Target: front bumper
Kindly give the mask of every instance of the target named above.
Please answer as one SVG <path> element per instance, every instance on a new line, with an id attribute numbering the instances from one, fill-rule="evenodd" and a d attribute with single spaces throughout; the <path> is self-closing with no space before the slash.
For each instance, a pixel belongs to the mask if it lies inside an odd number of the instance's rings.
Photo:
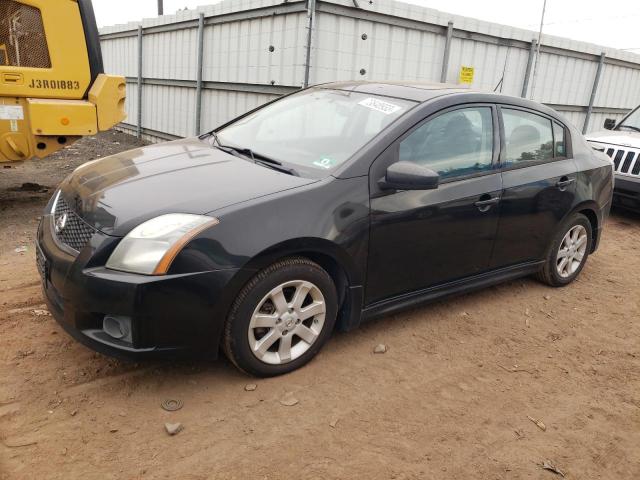
<path id="1" fill-rule="evenodd" d="M 614 206 L 636 210 L 640 211 L 640 177 L 638 178 L 620 175 L 616 175 L 615 180 L 614 195 L 613 202 Z"/>
<path id="2" fill-rule="evenodd" d="M 78 255 L 58 242 L 53 233 L 51 215 L 44 215 L 39 228 L 36 249 L 44 296 L 54 318 L 72 337 L 94 350 L 116 357 L 133 358 L 175 355 L 188 352 L 206 352 L 216 356 L 219 336 L 226 314 L 226 310 L 232 299 L 227 287 L 239 269 L 232 269 L 186 274 L 158 276 L 146 276 L 108 270 L 103 265 L 119 239 L 96 233 Z M 131 342 L 119 340 L 108 335 L 101 329 L 105 314 L 129 318 L 131 322 Z"/>

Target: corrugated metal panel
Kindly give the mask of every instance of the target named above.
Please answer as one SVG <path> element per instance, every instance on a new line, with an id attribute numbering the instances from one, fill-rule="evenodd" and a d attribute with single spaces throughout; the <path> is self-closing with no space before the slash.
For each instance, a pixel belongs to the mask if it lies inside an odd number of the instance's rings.
<path id="1" fill-rule="evenodd" d="M 158 17 L 146 18 L 139 22 L 129 22 L 125 24 L 119 24 L 103 27 L 99 30 L 102 35 L 135 30 L 140 23 L 144 28 L 155 27 L 193 20 L 196 20 L 201 12 L 208 17 L 223 15 L 262 8 L 281 5 L 284 3 L 293 4 L 306 2 L 306 0 L 265 0 L 213 0 L 211 5 L 206 5 L 200 6 L 194 9 L 183 10 L 171 15 L 166 15 Z"/>
<path id="2" fill-rule="evenodd" d="M 183 137 L 194 135 L 195 131 L 195 89 L 189 88 L 161 86 L 155 85 L 145 85 L 143 91 L 143 106 L 142 125 L 146 128 Z"/>
<path id="3" fill-rule="evenodd" d="M 302 64 L 305 41 L 305 14 L 297 14 L 281 15 L 210 26 L 206 27 L 204 37 L 204 68 L 203 73 L 205 81 L 234 82 L 257 84 L 290 85 L 301 85 L 303 80 Z"/>
<path id="4" fill-rule="evenodd" d="M 433 33 L 414 30 L 357 19 L 328 14 L 322 14 L 317 18 L 313 44 L 311 83 L 321 83 L 330 81 L 359 79 L 368 80 L 383 80 L 438 81 L 442 64 L 442 53 L 445 41 L 443 37 Z"/>
<path id="5" fill-rule="evenodd" d="M 520 96 L 529 52 L 521 48 L 492 45 L 476 41 L 453 38 L 447 78 L 449 83 L 458 83 L 461 66 L 473 67 L 475 72 L 472 88 L 491 92 L 495 91 L 500 92 L 500 81 L 504 73 L 504 79 L 501 93 Z"/>
<path id="6" fill-rule="evenodd" d="M 137 89 L 135 84 L 127 83 L 127 96 L 125 104 L 125 109 L 127 114 L 126 123 L 133 125 L 137 125 L 137 116 L 138 94 Z"/>
<path id="7" fill-rule="evenodd" d="M 589 133 L 603 130 L 604 120 L 608 118 L 612 118 L 616 120 L 616 122 L 621 120 L 625 114 L 619 113 L 592 113 L 587 131 L 586 133 Z M 558 110 L 564 117 L 580 131 L 582 131 L 586 115 L 586 112 L 566 111 Z"/>
<path id="8" fill-rule="evenodd" d="M 277 95 L 261 94 L 237 92 L 208 90 L 203 92 L 203 112 L 202 123 L 203 131 L 209 131 L 226 122 L 260 105 L 277 98 Z"/>
<path id="9" fill-rule="evenodd" d="M 143 78 L 162 78 L 195 80 L 197 64 L 197 29 L 192 28 L 169 32 L 145 35 L 143 39 Z"/>
<path id="10" fill-rule="evenodd" d="M 603 72 L 599 89 L 595 102 L 595 106 L 604 106 L 614 108 L 628 108 L 640 104 L 640 70 L 635 70 L 625 67 L 610 65 L 606 65 Z"/>
<path id="11" fill-rule="evenodd" d="M 528 42 L 537 37 L 537 32 L 452 14 L 434 9 L 392 0 L 378 0 L 371 2 L 364 0 L 357 0 L 362 12 L 373 12 L 405 18 L 446 27 L 448 21 L 453 21 L 455 26 L 459 28 L 482 34 Z M 543 44 L 549 46 L 598 55 L 602 52 L 603 47 L 590 43 L 577 41 L 562 37 L 545 35 Z M 609 49 L 611 57 L 618 59 L 638 63 L 640 56 L 631 52 L 621 50 Z M 323 0 L 322 3 L 329 3 L 353 8 L 353 0 Z"/>
<path id="12" fill-rule="evenodd" d="M 577 129 L 581 132 L 582 128 L 586 114 L 587 113 L 581 112 L 571 111 L 567 111 L 557 110 L 564 118 L 566 120 L 570 123 Z"/>
<path id="13" fill-rule="evenodd" d="M 197 74 L 197 18 L 202 11 L 207 19 L 204 35 L 203 80 L 208 83 L 203 93 L 202 128 L 209 129 L 275 96 L 268 92 L 272 85 L 298 87 L 303 84 L 306 64 L 307 20 L 303 0 L 226 0 L 213 5 L 140 22 L 146 32 L 143 39 L 143 78 L 192 82 L 175 86 L 143 85 L 143 127 L 175 135 L 193 135 L 195 118 L 195 81 Z M 359 1 L 360 8 L 356 9 L 352 0 L 319 0 L 312 41 L 310 75 L 311 83 L 356 79 L 373 80 L 438 81 L 441 75 L 447 22 L 453 21 L 455 31 L 451 44 L 447 80 L 456 84 L 461 65 L 475 68 L 474 89 L 521 95 L 533 32 L 481 21 L 391 0 Z M 546 35 L 536 77 L 534 98 L 541 102 L 565 106 L 569 120 L 581 130 L 590 97 L 602 47 Z M 595 103 L 596 108 L 628 109 L 640 102 L 640 55 L 609 49 L 606 59 L 617 58 L 617 64 L 605 63 Z M 101 33 L 112 35 L 102 41 L 106 71 L 135 78 L 137 74 L 137 23 L 104 28 Z M 128 124 L 135 124 L 137 116 L 136 85 L 131 83 L 128 90 Z M 604 117 L 619 118 L 621 113 L 608 114 L 593 113 L 588 130 L 600 129 Z"/>
<path id="14" fill-rule="evenodd" d="M 101 46 L 105 71 L 114 75 L 133 76 L 137 75 L 137 37 L 127 37 L 110 40 L 102 41 Z"/>
<path id="15" fill-rule="evenodd" d="M 612 118 L 616 120 L 616 122 L 620 121 L 625 116 L 624 114 L 602 113 L 595 113 L 591 115 L 589 127 L 587 133 L 602 130 L 604 129 L 604 121 L 608 118 Z"/>
<path id="16" fill-rule="evenodd" d="M 538 65 L 538 71 L 535 82 L 533 99 L 543 103 L 578 105 L 588 105 L 597 68 L 597 62 L 561 56 L 553 54 L 541 54 Z"/>

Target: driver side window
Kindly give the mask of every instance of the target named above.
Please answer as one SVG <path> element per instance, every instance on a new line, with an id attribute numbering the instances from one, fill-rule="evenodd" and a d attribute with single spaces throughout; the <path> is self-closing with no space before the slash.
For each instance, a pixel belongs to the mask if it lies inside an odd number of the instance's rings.
<path id="1" fill-rule="evenodd" d="M 491 107 L 471 107 L 451 111 L 440 115 L 433 119 L 426 122 L 401 142 L 399 160 L 413 162 L 429 168 L 437 172 L 442 179 L 464 176 L 492 169 L 493 147 L 493 123 Z"/>

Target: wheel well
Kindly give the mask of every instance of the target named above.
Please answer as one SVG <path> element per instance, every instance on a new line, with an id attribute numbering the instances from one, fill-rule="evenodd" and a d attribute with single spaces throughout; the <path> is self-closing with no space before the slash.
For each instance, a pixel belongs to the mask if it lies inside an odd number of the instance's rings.
<path id="1" fill-rule="evenodd" d="M 584 209 L 578 212 L 586 216 L 589 221 L 591 225 L 592 231 L 592 235 L 597 235 L 598 223 L 598 219 L 596 213 L 591 209 Z M 592 251 L 589 253 L 593 253 L 595 246 L 595 242 L 592 242 Z"/>
<path id="2" fill-rule="evenodd" d="M 335 284 L 340 306 L 344 305 L 344 299 L 345 299 L 349 283 L 346 273 L 336 260 L 331 256 L 323 253 L 310 251 L 312 252 L 298 252 L 294 255 L 305 257 L 321 266 L 331 277 Z"/>
<path id="3" fill-rule="evenodd" d="M 306 258 L 316 263 L 326 271 L 335 283 L 338 300 L 338 312 L 337 316 L 336 327 L 341 330 L 346 329 L 345 325 L 349 321 L 351 304 L 349 296 L 350 292 L 350 282 L 346 271 L 334 257 L 328 254 L 316 251 L 307 251 L 301 250 L 283 256 L 279 259 L 293 256 Z"/>

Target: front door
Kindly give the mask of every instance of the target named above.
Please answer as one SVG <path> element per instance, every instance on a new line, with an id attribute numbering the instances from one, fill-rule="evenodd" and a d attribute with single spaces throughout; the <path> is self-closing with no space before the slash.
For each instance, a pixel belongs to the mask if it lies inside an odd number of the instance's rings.
<path id="1" fill-rule="evenodd" d="M 497 111 L 490 105 L 474 105 L 445 110 L 429 118 L 409 131 L 388 149 L 371 167 L 371 223 L 366 294 L 366 303 L 370 304 L 388 298 L 452 281 L 482 272 L 488 268 L 497 227 L 502 186 L 500 173 L 496 168 L 499 146 Z M 381 190 L 376 181 L 383 177 L 387 167 L 397 161 L 409 161 L 421 164 L 439 173 L 440 185 L 435 190 L 411 191 Z"/>

